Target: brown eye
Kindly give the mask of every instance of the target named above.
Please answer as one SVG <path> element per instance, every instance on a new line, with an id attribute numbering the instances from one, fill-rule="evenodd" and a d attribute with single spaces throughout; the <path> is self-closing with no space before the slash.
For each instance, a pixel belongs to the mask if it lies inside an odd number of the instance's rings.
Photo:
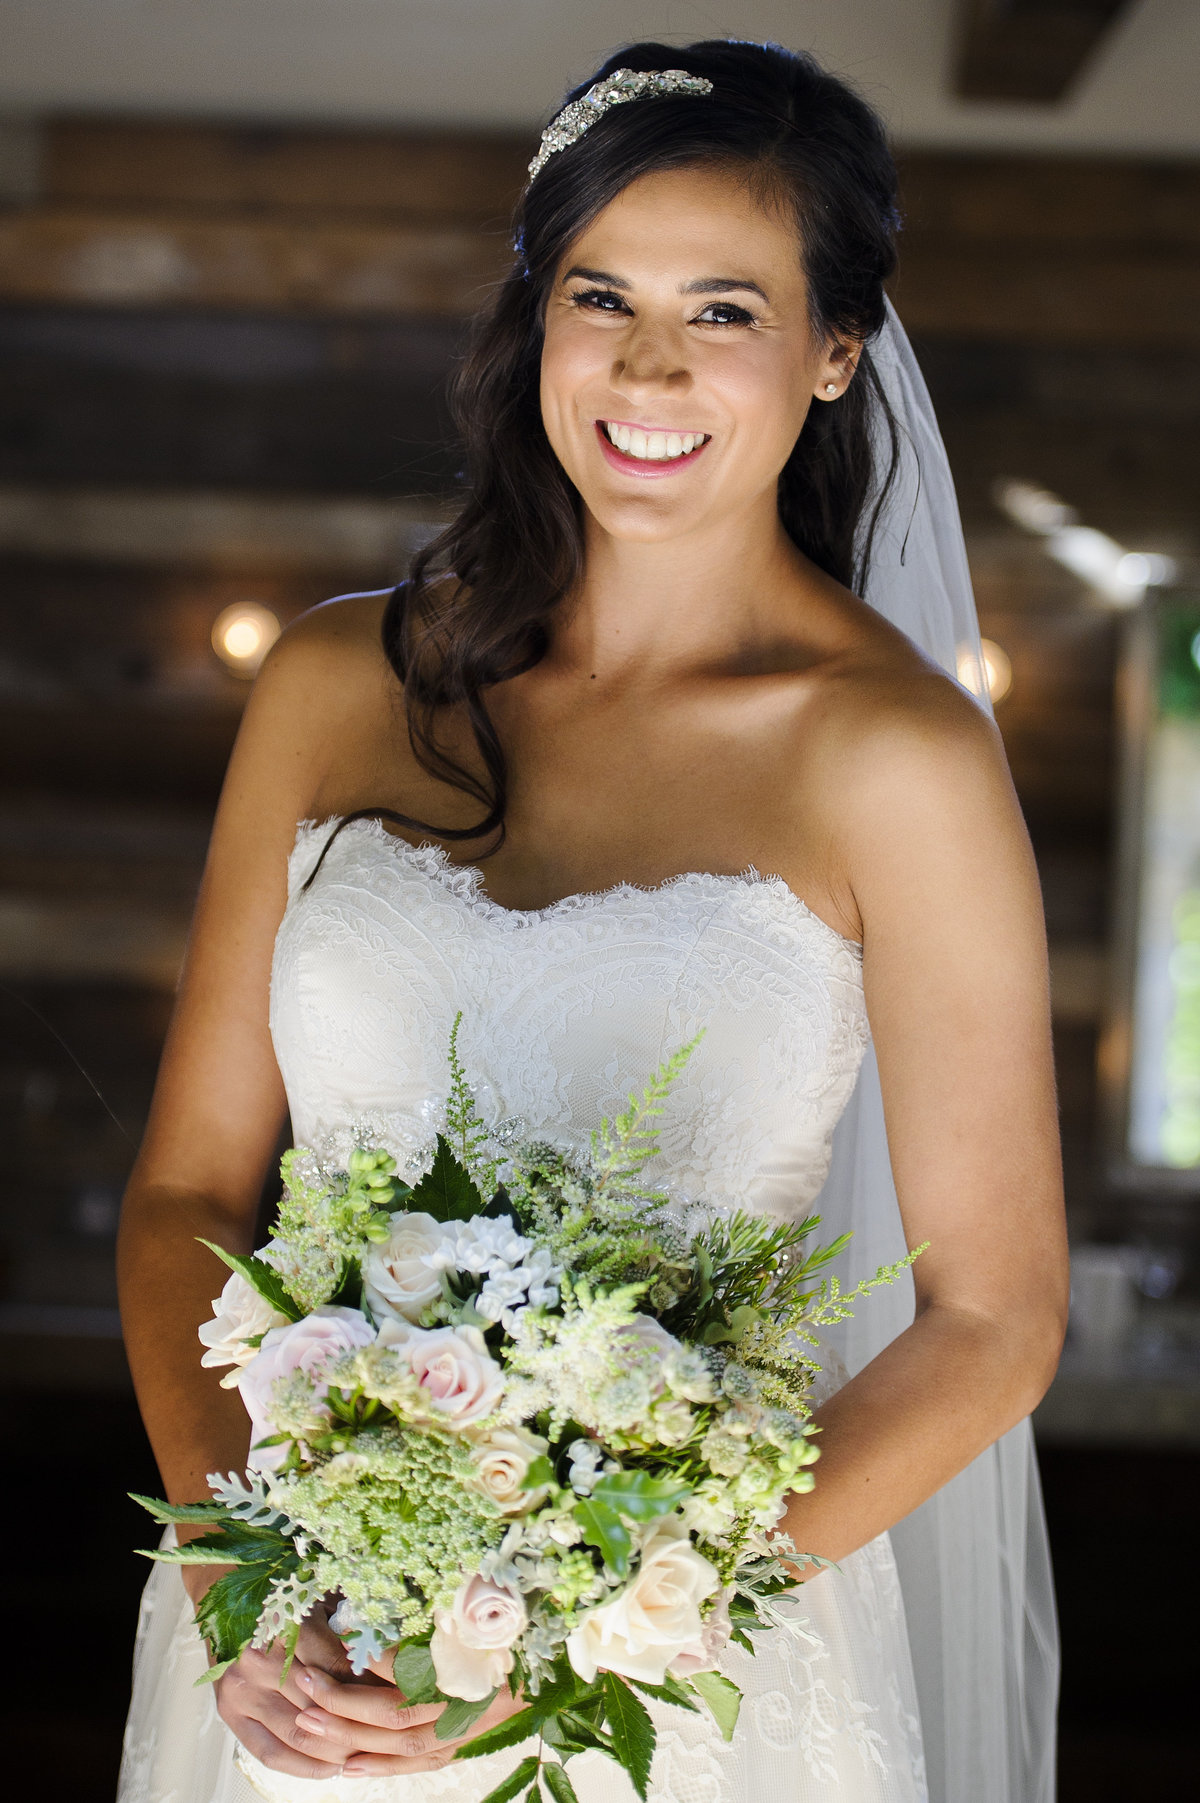
<path id="1" fill-rule="evenodd" d="M 754 316 L 744 309 L 730 303 L 712 303 L 697 316 L 697 323 L 729 326 L 752 325 L 756 323 Z"/>

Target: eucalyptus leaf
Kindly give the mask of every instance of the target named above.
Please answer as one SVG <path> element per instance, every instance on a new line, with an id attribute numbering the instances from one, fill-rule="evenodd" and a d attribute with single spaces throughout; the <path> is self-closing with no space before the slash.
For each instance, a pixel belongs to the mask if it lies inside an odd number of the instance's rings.
<path id="1" fill-rule="evenodd" d="M 439 1694 L 435 1670 L 428 1642 L 403 1642 L 396 1650 L 393 1660 L 393 1678 L 406 1703 L 416 1705 L 432 1703 Z"/>
<path id="2" fill-rule="evenodd" d="M 498 1691 L 494 1688 L 485 1698 L 474 1700 L 452 1698 L 437 1720 L 435 1730 L 436 1739 L 442 1740 L 461 1738 L 490 1706 Z"/>

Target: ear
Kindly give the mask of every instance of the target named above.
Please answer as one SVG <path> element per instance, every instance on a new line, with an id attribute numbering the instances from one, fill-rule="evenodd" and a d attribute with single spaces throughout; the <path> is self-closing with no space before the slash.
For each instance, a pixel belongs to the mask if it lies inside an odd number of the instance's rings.
<path id="1" fill-rule="evenodd" d="M 813 391 L 815 399 L 822 401 L 836 400 L 844 393 L 854 375 L 863 347 L 862 341 L 852 340 L 839 341 L 831 340 Z"/>

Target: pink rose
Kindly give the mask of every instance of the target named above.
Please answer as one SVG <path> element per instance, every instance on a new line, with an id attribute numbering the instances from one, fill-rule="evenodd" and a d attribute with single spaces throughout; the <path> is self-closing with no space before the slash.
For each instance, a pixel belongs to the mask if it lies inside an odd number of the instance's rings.
<path id="1" fill-rule="evenodd" d="M 500 1366 L 489 1355 L 481 1330 L 468 1326 L 422 1329 L 391 1321 L 381 1328 L 378 1340 L 406 1360 L 429 1399 L 434 1420 L 443 1427 L 462 1430 L 493 1414 L 503 1397 L 503 1378 Z"/>
<path id="2" fill-rule="evenodd" d="M 430 1649 L 439 1688 L 446 1695 L 473 1701 L 488 1697 L 514 1667 L 513 1645 L 528 1623 L 525 1601 L 515 1591 L 475 1574 L 456 1594 L 451 1608 L 436 1609 Z"/>
<path id="3" fill-rule="evenodd" d="M 250 1417 L 252 1449 L 248 1463 L 259 1470 L 278 1469 L 287 1450 L 281 1446 L 253 1449 L 254 1443 L 275 1433 L 270 1410 L 276 1382 L 301 1372 L 312 1380 L 320 1397 L 328 1389 L 321 1376 L 327 1364 L 342 1354 L 373 1343 L 375 1332 L 360 1310 L 325 1305 L 298 1322 L 272 1329 L 265 1334 L 257 1355 L 240 1371 L 238 1386 Z"/>

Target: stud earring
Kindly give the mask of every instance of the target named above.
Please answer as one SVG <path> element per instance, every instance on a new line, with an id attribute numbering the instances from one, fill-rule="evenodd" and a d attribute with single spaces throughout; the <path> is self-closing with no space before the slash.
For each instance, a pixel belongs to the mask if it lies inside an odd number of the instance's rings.
<path id="1" fill-rule="evenodd" d="M 825 393 L 831 396 L 837 393 L 838 389 L 838 385 L 834 382 L 830 382 L 825 385 Z"/>

